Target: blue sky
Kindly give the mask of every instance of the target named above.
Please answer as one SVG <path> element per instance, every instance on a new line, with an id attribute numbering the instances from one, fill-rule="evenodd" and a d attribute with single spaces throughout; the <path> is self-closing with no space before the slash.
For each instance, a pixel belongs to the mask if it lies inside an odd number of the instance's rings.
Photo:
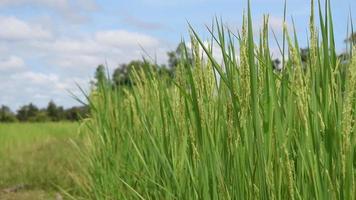
<path id="1" fill-rule="evenodd" d="M 110 69 L 134 59 L 140 59 L 142 54 L 140 45 L 144 47 L 149 54 L 157 57 L 158 62 L 166 63 L 166 52 L 175 48 L 182 37 L 188 38 L 187 21 L 189 21 L 202 36 L 208 36 L 204 25 L 209 25 L 215 16 L 220 17 L 233 30 L 237 30 L 241 25 L 243 11 L 246 7 L 246 0 L 111 0 L 0 0 L 0 104 L 9 105 L 14 111 L 21 105 L 32 102 L 43 108 L 51 100 L 66 107 L 79 104 L 69 95 L 68 90 L 80 96 L 75 82 L 86 89 L 97 65 L 106 62 Z M 263 14 L 270 14 L 271 27 L 280 34 L 283 14 L 283 0 L 252 0 L 253 19 L 256 29 L 261 23 Z M 349 8 L 356 11 L 356 0 L 332 0 L 332 4 L 336 38 L 339 53 L 344 49 L 343 41 L 346 36 L 346 30 Z M 305 45 L 310 7 L 310 0 L 288 0 L 288 19 L 294 18 L 299 36 L 301 46 Z M 271 44 L 271 48 L 276 48 L 276 44 Z M 355 14 L 352 19 L 356 21 Z"/>

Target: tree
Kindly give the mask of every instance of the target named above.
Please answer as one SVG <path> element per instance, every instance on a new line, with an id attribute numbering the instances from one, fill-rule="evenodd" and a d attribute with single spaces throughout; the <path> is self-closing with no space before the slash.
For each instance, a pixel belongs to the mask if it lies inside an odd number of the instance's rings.
<path id="1" fill-rule="evenodd" d="M 178 64 L 178 63 L 186 57 L 185 53 L 185 49 L 186 47 L 184 42 L 180 42 L 182 43 L 179 43 L 175 51 L 171 51 L 167 53 L 168 59 L 168 66 L 172 69 L 174 69 Z M 189 53 L 188 55 L 188 59 L 191 60 L 192 58 L 192 57 Z"/>
<path id="2" fill-rule="evenodd" d="M 30 103 L 30 104 L 22 106 L 18 111 L 17 114 L 17 118 L 18 120 L 23 122 L 24 121 L 33 121 L 38 113 L 39 111 L 39 110 L 34 104 Z"/>
<path id="3" fill-rule="evenodd" d="M 46 110 L 47 114 L 51 121 L 59 121 L 63 119 L 63 111 L 64 113 L 63 107 L 59 107 L 51 100 L 48 104 L 47 108 Z"/>
<path id="4" fill-rule="evenodd" d="M 32 122 L 47 122 L 51 120 L 47 114 L 46 109 L 43 109 L 39 110 L 36 114 L 36 116 L 30 118 L 29 121 Z"/>
<path id="5" fill-rule="evenodd" d="M 115 86 L 124 85 L 131 85 L 131 81 L 129 75 L 130 77 L 130 66 L 126 64 L 123 64 L 114 70 L 114 71 L 112 79 L 114 83 Z"/>
<path id="6" fill-rule="evenodd" d="M 89 112 L 89 107 L 87 106 L 83 106 L 79 107 L 74 107 L 70 108 L 65 111 L 65 116 L 66 120 L 73 121 L 77 121 L 88 116 Z"/>
<path id="7" fill-rule="evenodd" d="M 91 86 L 98 87 L 100 83 L 106 83 L 108 82 L 108 78 L 106 74 L 105 66 L 101 64 L 102 65 L 99 65 L 96 69 L 94 77 L 96 79 L 90 83 L 93 85 Z"/>
<path id="8" fill-rule="evenodd" d="M 12 113 L 11 109 L 8 107 L 4 105 L 2 105 L 0 109 L 0 122 L 13 122 L 17 121 L 16 117 L 15 117 L 14 113 Z"/>
<path id="9" fill-rule="evenodd" d="M 133 71 L 136 70 L 143 69 L 146 67 L 148 67 L 153 66 L 144 61 L 136 60 L 134 60 L 127 64 L 123 64 L 116 68 L 113 74 L 112 80 L 114 84 L 114 86 L 125 85 L 130 86 L 133 84 L 134 84 L 130 77 Z M 152 69 L 155 70 L 157 69 Z"/>

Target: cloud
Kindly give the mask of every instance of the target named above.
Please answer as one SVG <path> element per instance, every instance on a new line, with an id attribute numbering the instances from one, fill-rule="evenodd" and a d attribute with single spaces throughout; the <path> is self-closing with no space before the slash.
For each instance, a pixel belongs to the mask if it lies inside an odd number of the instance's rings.
<path id="1" fill-rule="evenodd" d="M 19 57 L 13 55 L 9 57 L 4 59 L 0 59 L 0 72 L 2 72 L 15 71 L 20 70 L 25 68 L 25 63 L 23 59 Z"/>
<path id="2" fill-rule="evenodd" d="M 127 47 L 138 46 L 140 45 L 144 47 L 151 47 L 158 46 L 159 42 L 158 40 L 150 36 L 144 34 L 133 32 L 129 32 L 125 30 L 110 30 L 108 31 L 100 31 L 96 33 L 95 38 L 98 42 L 103 44 L 106 45 L 114 47 Z"/>
<path id="3" fill-rule="evenodd" d="M 80 23 L 88 21 L 89 16 L 88 15 L 90 12 L 97 11 L 99 8 L 95 1 L 96 0 L 0 0 L 0 7 L 17 7 L 30 6 L 34 9 L 50 9 L 57 12 L 59 14 L 65 19 L 70 22 L 75 23 Z"/>
<path id="4" fill-rule="evenodd" d="M 24 72 L 19 74 L 15 74 L 11 76 L 11 79 L 16 80 L 20 79 L 21 80 L 26 80 L 33 84 L 37 84 L 41 85 L 44 84 L 48 84 L 58 82 L 59 78 L 57 75 L 53 74 L 47 74 L 49 75 L 42 73 L 37 73 L 30 71 L 26 72 Z"/>
<path id="5" fill-rule="evenodd" d="M 87 89 L 89 80 L 79 77 L 75 77 L 65 78 L 53 73 L 46 73 L 30 71 L 22 71 L 20 72 L 14 73 L 9 76 L 0 79 L 0 91 L 2 91 L 2 95 L 0 97 L 0 104 L 10 105 L 13 110 L 18 109 L 22 105 L 32 102 L 41 107 L 46 106 L 49 101 L 53 100 L 57 103 L 66 107 L 68 107 L 78 103 L 71 97 L 70 92 L 71 92 L 80 97 L 82 95 L 79 89 L 75 87 L 75 82 Z"/>
<path id="6" fill-rule="evenodd" d="M 57 38 L 53 41 L 45 41 L 32 43 L 31 46 L 41 50 L 46 51 L 54 52 L 60 55 L 65 54 L 96 54 L 99 52 L 104 50 L 102 46 L 99 45 L 96 41 L 91 38 L 75 38 L 67 37 L 65 38 Z"/>
<path id="7" fill-rule="evenodd" d="M 166 61 L 166 53 L 167 49 L 164 44 L 164 42 L 159 39 L 149 35 L 136 32 L 132 32 L 120 29 L 114 29 L 110 30 L 104 30 L 95 32 L 91 34 L 85 34 L 80 37 L 72 37 L 68 36 L 55 38 L 49 41 L 31 41 L 26 43 L 27 49 L 34 49 L 29 56 L 33 57 L 41 55 L 41 59 L 46 66 L 51 66 L 61 71 L 70 70 L 70 73 L 86 75 L 92 75 L 94 69 L 97 65 L 107 63 L 109 68 L 115 68 L 118 64 L 125 63 L 135 59 L 141 59 L 144 52 L 141 47 L 152 57 L 156 56 L 157 62 L 162 63 Z M 26 49 L 24 53 L 29 54 L 29 53 Z"/>
<path id="8" fill-rule="evenodd" d="M 42 26 L 34 24 L 30 24 L 17 18 L 13 17 L 0 17 L 0 39 L 7 40 L 18 40 L 39 39 L 49 39 L 52 37 L 52 33 L 49 31 L 44 29 Z"/>
<path id="9" fill-rule="evenodd" d="M 0 67 L 0 90 L 2 94 L 0 96 L 0 104 L 5 104 L 10 106 L 14 110 L 20 106 L 27 103 L 32 102 L 41 107 L 46 106 L 49 100 L 53 100 L 57 103 L 67 107 L 79 104 L 70 95 L 69 90 L 80 97 L 82 94 L 76 86 L 77 82 L 82 88 L 88 88 L 95 69 L 100 64 L 107 64 L 111 71 L 119 65 L 117 64 L 126 63 L 135 59 L 141 59 L 143 54 L 140 45 L 152 56 L 158 55 L 157 60 L 160 63 L 166 60 L 165 53 L 167 49 L 161 47 L 162 41 L 150 35 L 121 29 L 112 29 L 100 30 L 78 34 L 71 34 L 71 32 L 52 32 L 33 22 L 24 21 L 13 17 L 1 17 L 1 19 L 12 19 L 3 21 L 13 21 L 15 25 L 17 32 L 26 32 L 26 34 L 5 33 L 0 30 L 0 47 L 7 47 L 1 48 Z M 35 34 L 36 31 L 49 34 Z"/>

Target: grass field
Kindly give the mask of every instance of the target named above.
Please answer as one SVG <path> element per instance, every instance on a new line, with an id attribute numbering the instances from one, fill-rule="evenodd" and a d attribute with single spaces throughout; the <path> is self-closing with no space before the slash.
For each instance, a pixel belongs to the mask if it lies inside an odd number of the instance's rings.
<path id="1" fill-rule="evenodd" d="M 16 123 L 12 124 L 0 124 L 0 200 L 11 199 L 54 199 L 57 194 L 58 197 L 59 188 L 72 192 L 74 183 L 69 175 L 76 170 L 75 162 L 76 156 L 71 140 L 75 140 L 77 137 L 78 124 L 74 123 Z"/>

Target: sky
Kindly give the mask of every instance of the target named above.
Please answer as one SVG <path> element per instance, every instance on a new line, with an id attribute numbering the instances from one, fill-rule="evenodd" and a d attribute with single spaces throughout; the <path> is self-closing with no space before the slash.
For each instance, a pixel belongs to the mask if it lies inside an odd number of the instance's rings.
<path id="1" fill-rule="evenodd" d="M 0 105 L 6 105 L 15 111 L 22 105 L 32 102 L 40 107 L 45 107 L 50 100 L 65 107 L 80 105 L 70 94 L 81 96 L 78 86 L 88 89 L 96 67 L 100 64 L 105 64 L 111 71 L 120 64 L 136 59 L 141 59 L 144 54 L 142 48 L 159 63 L 167 63 L 166 52 L 174 49 L 182 38 L 189 39 L 188 21 L 201 36 L 208 38 L 206 27 L 210 25 L 214 17 L 219 17 L 232 31 L 240 29 L 243 11 L 247 8 L 247 0 L 78 0 L 0 0 Z M 284 0 L 251 0 L 254 28 L 258 30 L 264 14 L 270 14 L 270 27 L 279 35 L 282 29 Z M 346 37 L 349 12 L 356 9 L 356 0 L 331 0 L 333 12 L 337 49 L 342 52 L 344 47 L 343 41 Z M 300 46 L 306 45 L 307 31 L 310 9 L 310 0 L 287 0 L 288 24 L 294 19 L 300 42 Z M 271 44 L 271 48 L 277 52 L 277 44 Z M 352 15 L 353 21 L 356 21 L 356 15 Z"/>

